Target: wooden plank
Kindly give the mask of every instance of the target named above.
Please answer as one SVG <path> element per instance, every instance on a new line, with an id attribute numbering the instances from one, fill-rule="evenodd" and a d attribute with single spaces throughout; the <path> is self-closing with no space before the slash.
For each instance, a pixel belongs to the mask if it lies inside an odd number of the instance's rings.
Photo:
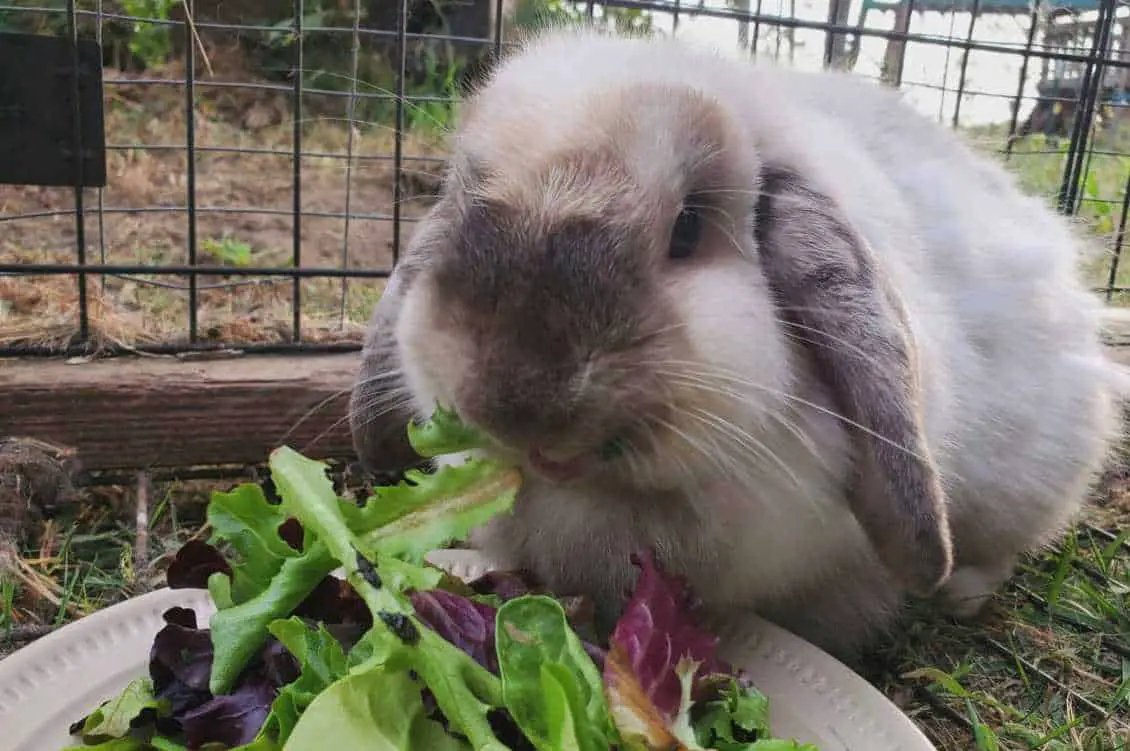
<path id="1" fill-rule="evenodd" d="M 887 43 L 881 73 L 882 81 L 887 84 L 893 84 L 901 79 L 905 58 L 906 41 L 902 39 L 889 38 Z M 907 34 L 911 23 L 910 0 L 900 0 L 895 12 L 894 31 L 900 34 Z"/>
<path id="2" fill-rule="evenodd" d="M 360 367 L 360 354 L 299 356 L 252 356 L 206 361 L 184 361 L 174 358 L 116 358 L 73 364 L 53 359 L 0 360 L 0 436 L 28 437 L 73 448 L 83 470 L 263 463 L 272 449 L 283 443 L 316 458 L 353 458 L 353 452 L 347 415 L 349 391 Z"/>

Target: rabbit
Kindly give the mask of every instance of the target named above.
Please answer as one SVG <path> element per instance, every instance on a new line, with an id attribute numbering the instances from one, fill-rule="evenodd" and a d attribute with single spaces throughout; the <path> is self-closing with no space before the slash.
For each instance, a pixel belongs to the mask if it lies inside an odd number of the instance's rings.
<path id="1" fill-rule="evenodd" d="M 1076 273 L 1084 245 L 1064 218 L 1019 191 L 1009 173 L 903 103 L 895 92 L 844 72 L 805 72 L 743 61 L 677 41 L 574 29 L 547 29 L 524 40 L 463 103 L 441 195 L 422 219 L 373 313 L 350 408 L 355 447 L 363 463 L 379 465 L 406 423 L 445 405 L 486 436 L 487 449 L 439 458 L 442 465 L 482 453 L 519 464 L 525 478 L 513 509 L 475 531 L 471 542 L 497 565 L 525 569 L 554 591 L 589 595 L 606 618 L 621 607 L 635 577 L 631 553 L 651 547 L 664 569 L 687 579 L 707 621 L 726 634 L 756 614 L 847 660 L 888 631 L 912 598 L 927 598 L 957 618 L 973 618 L 1013 572 L 1019 556 L 1054 539 L 1075 518 L 1120 434 L 1118 407 L 1127 377 L 1103 352 L 1100 303 Z"/>

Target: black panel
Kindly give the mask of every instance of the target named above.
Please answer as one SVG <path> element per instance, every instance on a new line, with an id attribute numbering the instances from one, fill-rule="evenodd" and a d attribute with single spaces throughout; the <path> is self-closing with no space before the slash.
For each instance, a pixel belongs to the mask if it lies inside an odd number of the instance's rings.
<path id="1" fill-rule="evenodd" d="M 76 186 L 81 181 L 82 187 L 104 187 L 106 183 L 105 139 L 103 117 L 102 55 L 100 46 L 93 40 L 78 40 L 79 140 L 83 157 L 81 179 L 75 161 L 76 145 L 74 93 L 74 41 L 63 37 L 8 33 L 0 33 L 0 184 L 51 186 Z"/>

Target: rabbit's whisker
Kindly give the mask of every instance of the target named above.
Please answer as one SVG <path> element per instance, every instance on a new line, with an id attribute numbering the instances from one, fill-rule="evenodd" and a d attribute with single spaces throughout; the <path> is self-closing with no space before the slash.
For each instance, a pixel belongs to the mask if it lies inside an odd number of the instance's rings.
<path id="1" fill-rule="evenodd" d="M 688 361 L 668 360 L 665 364 L 680 368 L 683 374 L 694 374 L 723 381 L 735 386 L 745 387 L 762 392 L 792 403 L 817 411 L 865 433 L 910 456 L 925 463 L 926 459 L 911 449 L 836 411 L 789 393 L 761 384 L 739 375 L 727 372 L 721 369 L 704 366 L 700 363 Z"/>

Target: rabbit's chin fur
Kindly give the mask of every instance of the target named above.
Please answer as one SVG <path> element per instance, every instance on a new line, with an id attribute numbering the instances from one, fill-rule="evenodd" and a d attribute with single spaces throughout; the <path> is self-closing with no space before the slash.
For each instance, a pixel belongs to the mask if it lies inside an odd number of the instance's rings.
<path id="1" fill-rule="evenodd" d="M 452 291 L 458 284 L 495 283 L 478 266 L 518 262 L 471 240 L 462 266 L 442 255 L 473 206 L 502 204 L 549 227 L 554 213 L 647 218 L 687 189 L 685 173 L 715 158 L 719 216 L 703 236 L 702 258 L 677 270 L 648 270 L 646 311 L 665 335 L 662 358 L 696 365 L 701 391 L 665 384 L 661 399 L 625 391 L 621 399 L 642 413 L 652 409 L 682 430 L 657 430 L 650 451 L 626 453 L 572 483 L 553 483 L 529 470 L 514 510 L 477 531 L 472 541 L 500 565 L 527 568 L 557 592 L 586 592 L 612 613 L 634 581 L 631 552 L 650 546 L 667 569 L 685 576 L 720 629 L 755 611 L 846 659 L 891 622 L 911 591 L 931 591 L 954 615 L 972 616 L 1011 573 L 1018 556 L 1059 534 L 1080 507 L 1118 432 L 1117 402 L 1125 377 L 1102 353 L 1098 304 L 1076 275 L 1081 244 L 1062 219 L 1016 189 L 1009 175 L 875 85 L 840 73 L 808 74 L 734 61 L 672 41 L 623 39 L 587 31 L 557 31 L 534 38 L 501 65 L 471 100 L 454 142 L 453 170 L 443 199 L 422 223 L 375 314 L 363 376 L 354 395 L 355 434 L 362 458 L 373 458 L 377 403 L 384 399 L 428 416 L 438 401 L 490 419 L 500 414 L 467 394 L 492 388 L 482 359 L 504 349 L 505 326 Z M 871 291 L 872 299 L 843 298 L 843 321 L 825 313 L 822 333 L 806 323 L 807 302 L 828 300 L 822 285 Z M 852 427 L 860 422 L 903 425 L 894 454 Z M 588 149 L 599 168 L 553 165 Z M 769 169 L 783 197 L 774 209 L 757 198 L 770 189 Z M 900 569 L 919 566 L 914 541 L 922 540 L 920 587 Z M 865 363 L 854 380 L 844 375 L 854 348 Z M 893 394 L 892 406 L 868 402 L 867 390 Z M 906 469 L 898 451 L 922 458 L 924 469 Z M 883 492 L 891 495 L 891 516 L 875 518 Z M 858 246 L 847 260 L 832 258 L 835 244 Z M 658 237 L 672 231 L 668 218 L 651 220 Z M 591 420 L 614 420 L 615 408 L 605 405 Z M 513 393 L 539 387 L 532 381 L 508 383 Z M 883 547 L 884 523 L 897 541 Z M 621 97 L 634 104 L 616 113 Z"/>

